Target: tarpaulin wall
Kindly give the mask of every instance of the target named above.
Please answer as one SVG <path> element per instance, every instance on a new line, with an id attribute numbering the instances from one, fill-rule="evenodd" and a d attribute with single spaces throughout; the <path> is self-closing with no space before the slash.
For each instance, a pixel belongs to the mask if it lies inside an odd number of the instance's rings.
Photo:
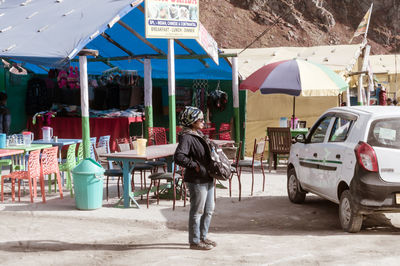
<path id="1" fill-rule="evenodd" d="M 6 92 L 8 96 L 7 105 L 10 111 L 11 115 L 11 121 L 10 134 L 19 133 L 26 128 L 26 122 L 25 105 L 27 84 L 28 80 L 33 76 L 31 74 L 25 75 L 16 75 L 11 73 L 6 69 L 0 66 L 0 90 Z"/>
<path id="2" fill-rule="evenodd" d="M 261 138 L 265 136 L 267 127 L 279 127 L 279 123 L 280 117 L 287 117 L 289 121 L 293 111 L 293 96 L 276 94 L 263 95 L 258 91 L 254 93 L 248 91 L 247 101 L 246 140 L 246 155 L 251 157 L 255 138 Z M 307 121 L 307 127 L 311 127 L 321 114 L 327 109 L 338 105 L 338 97 L 334 96 L 325 96 L 323 97 L 296 97 L 296 105 L 295 114 L 298 119 Z"/>

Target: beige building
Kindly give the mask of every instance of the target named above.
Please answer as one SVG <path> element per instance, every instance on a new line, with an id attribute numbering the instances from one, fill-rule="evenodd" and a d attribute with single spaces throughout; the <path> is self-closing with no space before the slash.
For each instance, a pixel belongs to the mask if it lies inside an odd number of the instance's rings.
<path id="1" fill-rule="evenodd" d="M 399 102 L 400 98 L 400 55 L 370 55 L 370 60 L 373 72 L 376 73 L 375 75 L 379 82 L 385 87 L 389 97 L 395 98 L 396 97 Z"/>

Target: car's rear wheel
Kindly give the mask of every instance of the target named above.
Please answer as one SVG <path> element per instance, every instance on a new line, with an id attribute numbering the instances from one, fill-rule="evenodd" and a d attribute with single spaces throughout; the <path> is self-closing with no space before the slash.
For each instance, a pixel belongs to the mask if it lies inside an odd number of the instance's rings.
<path id="1" fill-rule="evenodd" d="M 300 190 L 300 186 L 299 182 L 297 178 L 296 172 L 294 168 L 293 168 L 288 171 L 287 186 L 287 190 L 288 196 L 290 201 L 294 203 L 302 203 L 305 201 L 306 193 L 305 193 Z"/>
<path id="2" fill-rule="evenodd" d="M 344 231 L 350 232 L 351 233 L 355 233 L 360 231 L 362 224 L 363 219 L 363 215 L 356 212 L 354 208 L 354 204 L 351 197 L 349 190 L 344 190 L 346 191 L 343 191 L 340 198 L 339 211 L 339 217 L 341 225 Z"/>

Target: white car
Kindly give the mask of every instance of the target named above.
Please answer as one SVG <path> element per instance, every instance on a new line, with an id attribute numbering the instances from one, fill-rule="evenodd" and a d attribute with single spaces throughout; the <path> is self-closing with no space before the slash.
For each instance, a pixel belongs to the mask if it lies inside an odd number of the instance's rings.
<path id="1" fill-rule="evenodd" d="M 306 135 L 297 135 L 296 143 L 292 145 L 288 162 L 287 177 L 287 190 L 289 199 L 294 203 L 303 203 L 307 192 L 313 193 L 331 201 L 339 204 L 339 217 L 342 228 L 348 232 L 360 232 L 364 215 L 374 212 L 400 212 L 400 107 L 392 106 L 355 106 L 351 107 L 338 107 L 327 110 L 317 121 Z"/>

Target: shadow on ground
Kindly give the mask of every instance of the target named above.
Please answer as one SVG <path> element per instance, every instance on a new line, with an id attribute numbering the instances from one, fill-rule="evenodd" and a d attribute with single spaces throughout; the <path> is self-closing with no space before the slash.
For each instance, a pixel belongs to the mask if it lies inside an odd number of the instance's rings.
<path id="1" fill-rule="evenodd" d="M 243 232 L 266 235 L 321 235 L 346 234 L 341 228 L 338 217 L 338 205 L 331 202 L 315 196 L 308 196 L 305 203 L 301 204 L 293 204 L 284 196 L 266 196 L 264 197 L 251 197 L 243 198 L 240 203 L 236 198 L 218 198 L 216 204 L 216 208 L 211 225 L 211 231 L 224 233 L 231 232 L 245 233 Z M 376 213 L 365 217 L 361 234 L 400 234 L 400 228 L 395 227 L 385 215 Z M 170 229 L 187 230 L 186 224 L 176 224 L 174 212 L 169 209 L 163 209 L 163 214 L 168 220 L 167 225 Z M 188 217 L 189 205 L 185 212 Z M 183 207 L 178 207 L 178 211 L 182 211 Z"/>
<path id="2" fill-rule="evenodd" d="M 136 250 L 155 249 L 169 249 L 173 250 L 182 249 L 188 249 L 188 245 L 185 243 L 162 243 L 140 244 L 107 244 L 95 243 L 97 244 L 89 243 L 73 243 L 60 241 L 48 240 L 25 240 L 20 241 L 12 241 L 0 243 L 0 250 L 10 252 L 44 252 L 72 251 L 93 250 L 120 251 Z"/>

